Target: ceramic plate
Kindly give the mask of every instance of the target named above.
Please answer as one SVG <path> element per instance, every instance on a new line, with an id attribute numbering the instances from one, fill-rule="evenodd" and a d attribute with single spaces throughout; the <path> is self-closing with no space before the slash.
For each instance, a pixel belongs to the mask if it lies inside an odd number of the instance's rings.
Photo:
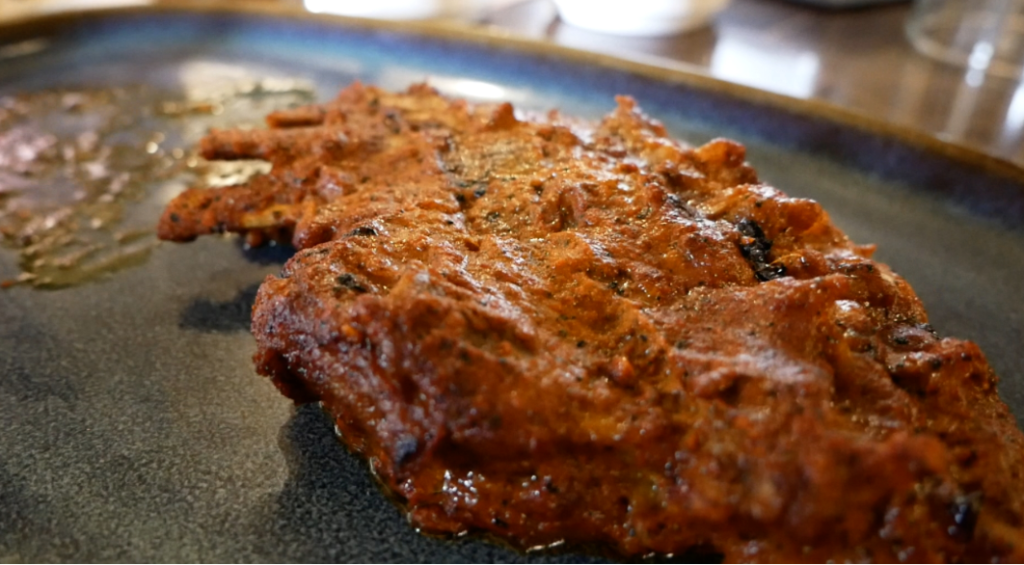
<path id="1" fill-rule="evenodd" d="M 579 553 L 521 554 L 480 539 L 439 540 L 418 535 L 377 488 L 363 463 L 339 446 L 328 420 L 313 406 L 295 408 L 253 370 L 248 318 L 256 287 L 288 257 L 288 249 L 247 250 L 234 238 L 206 238 L 188 245 L 156 244 L 150 231 L 162 205 L 190 181 L 228 182 L 245 170 L 207 169 L 189 155 L 196 140 L 211 126 L 254 124 L 271 108 L 328 98 L 354 78 L 396 89 L 424 79 L 453 95 L 596 117 L 612 108 L 614 94 L 630 94 L 677 135 L 696 142 L 724 135 L 744 142 L 763 179 L 792 194 L 817 198 L 855 241 L 878 243 L 878 257 L 907 278 L 922 297 L 939 332 L 977 340 L 1002 378 L 1001 391 L 1019 419 L 1024 415 L 1024 233 L 1024 174 L 1013 166 L 831 108 L 783 98 L 693 75 L 478 32 L 307 16 L 276 9 L 159 9 L 52 17 L 0 26 L 0 207 L 37 206 L 54 225 L 15 225 L 44 239 L 64 225 L 84 254 L 44 268 L 34 264 L 37 241 L 9 241 L 0 252 L 0 280 L 17 279 L 26 268 L 51 281 L 54 290 L 19 284 L 0 292 L 0 561 L 584 561 L 598 558 Z M 88 188 L 68 216 L 55 217 L 63 185 Z M 50 187 L 26 205 L 25 187 Z"/>

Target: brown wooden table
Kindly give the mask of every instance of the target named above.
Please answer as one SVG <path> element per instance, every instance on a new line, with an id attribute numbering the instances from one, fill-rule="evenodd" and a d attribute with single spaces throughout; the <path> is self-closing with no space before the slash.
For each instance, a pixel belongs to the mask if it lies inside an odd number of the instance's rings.
<path id="1" fill-rule="evenodd" d="M 668 38 L 628 38 L 581 30 L 560 22 L 552 5 L 546 0 L 527 0 L 486 14 L 483 22 L 503 31 L 628 58 L 655 56 L 692 65 L 694 69 L 716 77 L 801 98 L 813 98 L 885 120 L 923 130 L 951 142 L 963 144 L 1024 165 L 1024 90 L 1019 81 L 981 75 L 929 59 L 915 52 L 905 37 L 904 24 L 910 10 L 909 4 L 893 4 L 856 10 L 830 11 L 793 4 L 779 0 L 735 0 L 719 17 L 712 27 Z"/>

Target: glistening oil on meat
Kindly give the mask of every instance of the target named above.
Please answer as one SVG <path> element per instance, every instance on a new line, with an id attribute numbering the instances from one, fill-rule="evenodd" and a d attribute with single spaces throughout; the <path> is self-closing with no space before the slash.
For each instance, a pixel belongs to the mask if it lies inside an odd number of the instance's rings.
<path id="1" fill-rule="evenodd" d="M 404 503 L 413 525 L 433 533 L 483 532 L 522 546 L 600 544 L 626 556 L 679 553 L 696 548 L 721 552 L 727 561 L 976 561 L 1024 559 L 1024 494 L 1020 485 L 1024 438 L 995 389 L 997 378 L 975 343 L 937 335 L 909 284 L 841 233 L 818 204 L 760 183 L 740 144 L 722 138 L 696 148 L 671 138 L 627 96 L 599 123 L 516 112 L 509 104 L 475 105 L 445 98 L 423 84 L 398 94 L 354 83 L 330 103 L 272 113 L 265 131 L 213 131 L 200 146 L 207 159 L 265 159 L 272 170 L 234 187 L 187 190 L 170 203 L 158 227 L 161 238 L 180 241 L 223 231 L 245 233 L 252 243 L 284 239 L 300 249 L 279 274 L 265 279 L 254 306 L 255 368 L 296 402 L 321 401 L 349 447 L 367 457 L 386 488 Z"/>

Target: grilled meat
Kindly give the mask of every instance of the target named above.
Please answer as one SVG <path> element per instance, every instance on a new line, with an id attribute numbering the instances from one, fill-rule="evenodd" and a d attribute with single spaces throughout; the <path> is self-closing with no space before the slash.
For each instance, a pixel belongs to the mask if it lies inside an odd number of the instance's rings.
<path id="1" fill-rule="evenodd" d="M 279 275 L 266 278 L 253 309 L 257 369 L 295 401 L 322 401 L 349 447 L 365 456 L 385 487 L 403 501 L 415 526 L 435 533 L 486 532 L 525 547 L 598 542 L 625 555 L 713 549 L 730 561 L 1024 560 L 1024 437 L 996 391 L 997 378 L 974 343 L 937 336 L 912 288 L 886 266 L 870 259 L 872 247 L 853 245 L 818 205 L 759 183 L 739 144 L 719 139 L 695 149 L 672 139 L 627 96 L 598 124 L 515 113 L 509 104 L 471 105 L 418 85 L 399 95 L 355 83 L 331 103 L 272 114 L 266 131 L 214 132 L 202 143 L 207 158 L 260 158 L 272 162 L 274 170 L 239 187 L 186 191 L 168 207 L 160 226 L 160 236 L 177 241 L 224 230 L 246 233 L 254 243 L 273 238 L 292 241 L 299 250 Z"/>

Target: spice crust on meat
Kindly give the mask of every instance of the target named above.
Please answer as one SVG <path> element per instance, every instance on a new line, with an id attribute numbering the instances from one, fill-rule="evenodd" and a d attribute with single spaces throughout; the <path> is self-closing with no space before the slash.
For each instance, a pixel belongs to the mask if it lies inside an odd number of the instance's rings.
<path id="1" fill-rule="evenodd" d="M 234 187 L 188 190 L 170 203 L 158 227 L 161 238 L 182 241 L 223 230 L 245 234 L 250 243 L 285 240 L 299 249 L 279 274 L 263 281 L 253 311 L 256 368 L 296 402 L 322 401 L 348 446 L 366 457 L 384 486 L 403 502 L 413 525 L 433 533 L 486 532 L 523 547 L 597 543 L 627 556 L 712 549 L 731 561 L 976 561 L 1024 559 L 1024 437 L 996 391 L 997 378 L 975 343 L 937 335 L 909 284 L 871 257 L 872 247 L 852 244 L 816 202 L 789 196 L 759 181 L 740 144 L 722 138 L 694 148 L 671 138 L 628 97 L 598 123 L 517 112 L 508 104 L 478 104 L 446 98 L 423 84 L 398 94 L 356 83 L 329 103 L 273 113 L 266 131 L 213 131 L 201 144 L 208 159 L 260 158 L 273 163 L 271 172 Z"/>

